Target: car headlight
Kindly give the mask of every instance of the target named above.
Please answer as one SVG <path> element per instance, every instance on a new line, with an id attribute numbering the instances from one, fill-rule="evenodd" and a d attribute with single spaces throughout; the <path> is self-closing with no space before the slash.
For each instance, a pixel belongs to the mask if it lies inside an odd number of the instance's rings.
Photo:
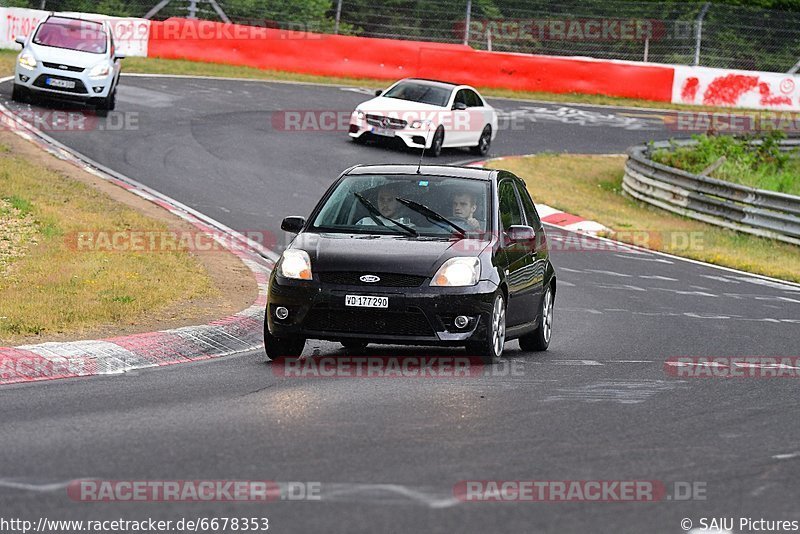
<path id="1" fill-rule="evenodd" d="M 312 280 L 311 264 L 309 254 L 302 250 L 290 249 L 283 252 L 280 264 L 280 272 L 283 277 L 293 279 L 308 280 Z"/>
<path id="2" fill-rule="evenodd" d="M 34 70 L 37 66 L 37 62 L 32 53 L 30 52 L 25 52 L 20 55 L 18 60 L 18 64 L 23 67 L 29 70 Z"/>
<path id="3" fill-rule="evenodd" d="M 477 284 L 480 278 L 481 271 L 480 260 L 474 257 L 456 257 L 448 260 L 443 264 L 434 276 L 430 285 L 444 287 L 471 286 Z"/>
<path id="4" fill-rule="evenodd" d="M 415 129 L 427 128 L 428 127 L 432 124 L 432 120 L 415 120 L 410 123 L 410 128 Z"/>
<path id="5" fill-rule="evenodd" d="M 106 76 L 110 73 L 111 68 L 108 63 L 103 63 L 93 66 L 89 72 L 89 78 L 102 78 Z"/>
<path id="6" fill-rule="evenodd" d="M 355 112 L 357 119 L 360 121 L 364 120 L 365 116 L 365 113 L 362 111 L 357 109 Z"/>

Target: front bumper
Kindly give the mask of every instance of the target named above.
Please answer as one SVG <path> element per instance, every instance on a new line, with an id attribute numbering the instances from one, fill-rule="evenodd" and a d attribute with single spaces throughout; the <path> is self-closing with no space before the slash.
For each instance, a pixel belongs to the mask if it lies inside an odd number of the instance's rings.
<path id="1" fill-rule="evenodd" d="M 33 70 L 26 69 L 17 64 L 15 68 L 15 84 L 38 95 L 56 99 L 80 102 L 91 102 L 106 98 L 113 88 L 115 73 L 113 69 L 107 76 L 100 78 L 90 78 L 86 69 L 82 72 L 69 71 L 46 67 L 41 60 Z M 59 87 L 48 84 L 48 79 L 59 80 L 69 84 L 74 84 L 74 87 Z"/>
<path id="2" fill-rule="evenodd" d="M 419 287 L 403 287 L 399 288 L 332 285 L 284 279 L 273 273 L 270 279 L 266 315 L 270 332 L 277 337 L 299 336 L 310 339 L 336 340 L 355 339 L 377 343 L 463 345 L 468 341 L 486 338 L 497 286 L 491 281 L 480 281 L 476 286 L 456 288 L 440 288 L 427 286 L 427 282 Z M 388 296 L 390 306 L 386 309 L 345 307 L 345 295 Z M 469 316 L 470 320 L 464 328 L 456 328 L 452 320 L 459 315 Z M 287 308 L 290 312 L 286 320 L 277 320 L 275 310 L 280 306 Z"/>
<path id="3" fill-rule="evenodd" d="M 401 129 L 390 129 L 393 135 L 389 136 L 376 133 L 377 128 L 363 122 L 350 122 L 349 132 L 350 137 L 357 139 L 370 139 L 390 141 L 402 141 L 408 148 L 430 148 L 433 136 L 433 132 L 419 129 L 413 129 L 408 127 Z"/>

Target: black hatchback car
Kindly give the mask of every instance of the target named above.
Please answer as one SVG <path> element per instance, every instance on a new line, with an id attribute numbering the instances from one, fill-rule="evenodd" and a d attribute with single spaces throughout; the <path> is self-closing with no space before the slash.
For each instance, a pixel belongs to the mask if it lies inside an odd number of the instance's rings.
<path id="1" fill-rule="evenodd" d="M 510 172 L 472 167 L 397 165 L 351 167 L 331 186 L 307 220 L 296 216 L 283 219 L 282 230 L 298 234 L 284 252 L 272 272 L 269 283 L 264 334 L 266 354 L 272 359 L 300 356 L 307 338 L 336 341 L 351 349 L 363 349 L 368 343 L 465 346 L 470 354 L 490 364 L 501 357 L 505 341 L 517 338 L 523 351 L 546 351 L 551 339 L 557 279 L 548 254 L 545 233 L 535 207 L 522 181 Z"/>

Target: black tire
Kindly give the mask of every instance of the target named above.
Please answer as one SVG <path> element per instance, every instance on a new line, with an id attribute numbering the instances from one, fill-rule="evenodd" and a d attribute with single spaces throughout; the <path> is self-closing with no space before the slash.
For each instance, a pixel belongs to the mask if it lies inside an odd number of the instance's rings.
<path id="1" fill-rule="evenodd" d="M 269 332 L 267 323 L 265 319 L 264 328 L 264 346 L 266 354 L 272 362 L 288 358 L 296 359 L 302 354 L 305 344 L 305 339 L 301 338 L 277 338 Z"/>
<path id="2" fill-rule="evenodd" d="M 489 152 L 491 144 L 491 140 L 492 130 L 490 125 L 486 125 L 483 130 L 477 146 L 471 147 L 472 152 L 477 155 L 486 156 Z"/>
<path id="3" fill-rule="evenodd" d="M 363 351 L 368 346 L 368 342 L 364 341 L 356 340 L 344 340 L 340 342 L 346 350 L 356 352 Z"/>
<path id="4" fill-rule="evenodd" d="M 540 316 L 540 324 L 536 331 L 521 337 L 519 341 L 520 348 L 524 351 L 529 352 L 542 352 L 548 349 L 552 336 L 552 331 L 554 315 L 554 293 L 550 285 L 545 290 L 539 312 Z"/>
<path id="5" fill-rule="evenodd" d="M 113 90 L 108 96 L 104 98 L 99 100 L 95 107 L 97 115 L 100 117 L 107 117 L 109 112 L 115 109 L 116 105 L 116 90 Z"/>
<path id="6" fill-rule="evenodd" d="M 436 130 L 432 139 L 431 146 L 426 152 L 432 157 L 439 157 L 442 151 L 442 147 L 444 140 L 445 136 L 445 132 L 443 126 L 439 126 Z"/>
<path id="7" fill-rule="evenodd" d="M 469 355 L 478 357 L 484 364 L 489 365 L 499 362 L 502 356 L 506 330 L 506 304 L 505 299 L 502 293 L 498 293 L 495 297 L 492 314 L 490 317 L 487 334 L 486 338 L 480 341 L 472 342 L 467 345 L 467 351 Z"/>
<path id="8" fill-rule="evenodd" d="M 28 94 L 26 89 L 22 87 L 17 84 L 13 84 L 11 99 L 16 102 L 24 103 L 28 102 Z"/>

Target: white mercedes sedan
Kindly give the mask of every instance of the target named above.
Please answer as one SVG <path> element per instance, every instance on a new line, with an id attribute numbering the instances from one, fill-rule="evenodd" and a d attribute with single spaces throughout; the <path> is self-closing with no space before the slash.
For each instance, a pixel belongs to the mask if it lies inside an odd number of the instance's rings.
<path id="1" fill-rule="evenodd" d="M 444 147 L 469 147 L 475 154 L 486 155 L 497 133 L 498 125 L 497 113 L 474 88 L 464 85 L 424 79 L 409 78 L 398 81 L 385 91 L 376 91 L 376 97 L 357 106 L 351 116 L 348 135 L 356 141 L 371 139 L 400 139 L 408 148 L 426 148 L 426 155 L 439 156 Z"/>

